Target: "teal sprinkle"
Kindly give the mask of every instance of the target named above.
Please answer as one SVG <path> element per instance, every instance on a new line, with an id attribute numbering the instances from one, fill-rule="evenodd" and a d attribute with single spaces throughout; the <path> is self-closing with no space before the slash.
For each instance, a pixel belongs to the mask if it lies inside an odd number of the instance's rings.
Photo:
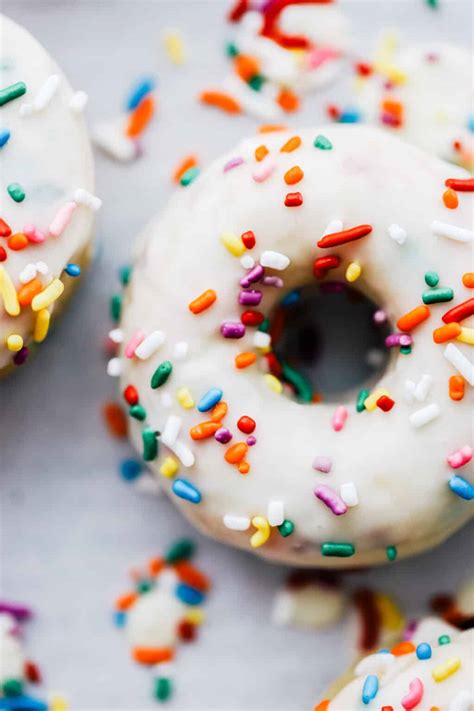
<path id="1" fill-rule="evenodd" d="M 315 147 L 320 149 L 321 150 L 330 150 L 333 148 L 333 144 L 331 142 L 328 138 L 321 134 L 320 134 L 318 135 L 317 135 L 314 141 L 314 145 Z"/>
<path id="2" fill-rule="evenodd" d="M 265 81 L 265 79 L 262 75 L 256 74 L 248 80 L 247 84 L 248 82 L 249 87 L 255 91 L 261 91 L 261 89 Z"/>
<path id="3" fill-rule="evenodd" d="M 313 393 L 311 385 L 307 379 L 301 374 L 284 362 L 282 362 L 282 378 L 293 386 L 300 400 L 307 403 L 312 401 Z"/>
<path id="4" fill-rule="evenodd" d="M 400 349 L 400 353 L 404 355 L 408 355 L 412 353 L 412 347 L 410 346 L 401 346 Z"/>
<path id="5" fill-rule="evenodd" d="M 434 271 L 429 271 L 425 273 L 424 278 L 426 284 L 431 287 L 435 287 L 438 285 L 439 281 L 439 275 Z"/>
<path id="6" fill-rule="evenodd" d="M 445 634 L 442 634 L 438 639 L 438 643 L 441 647 L 443 645 L 450 644 L 451 643 L 451 639 L 449 635 Z"/>
<path id="7" fill-rule="evenodd" d="M 200 169 L 197 165 L 188 169 L 182 176 L 180 180 L 180 184 L 185 187 L 191 184 L 198 176 L 200 172 Z"/>
<path id="8" fill-rule="evenodd" d="M 454 298 L 454 293 L 452 289 L 448 287 L 438 288 L 423 292 L 422 297 L 423 303 L 426 304 L 442 303 L 450 301 Z"/>
<path id="9" fill-rule="evenodd" d="M 15 202 L 19 203 L 24 200 L 26 195 L 23 189 L 20 184 L 16 183 L 12 183 L 7 186 L 7 191 L 10 196 Z"/>
<path id="10" fill-rule="evenodd" d="M 121 316 L 122 302 L 122 298 L 121 294 L 116 294 L 111 297 L 110 304 L 110 314 L 113 321 L 118 322 Z"/>
<path id="11" fill-rule="evenodd" d="M 120 281 L 123 286 L 127 286 L 129 283 L 132 272 L 132 266 L 130 265 L 126 265 L 120 269 L 119 278 L 120 276 Z"/>
<path id="12" fill-rule="evenodd" d="M 397 557 L 398 552 L 396 547 L 392 545 L 391 546 L 387 546 L 386 551 L 386 555 L 388 560 L 391 562 L 395 561 Z"/>
<path id="13" fill-rule="evenodd" d="M 226 45 L 226 52 L 227 56 L 232 57 L 230 58 L 236 57 L 239 53 L 237 46 L 234 43 L 230 42 Z"/>
<path id="14" fill-rule="evenodd" d="M 363 390 L 360 390 L 357 397 L 356 406 L 356 411 L 359 413 L 363 412 L 366 408 L 365 407 L 365 401 L 369 395 L 370 394 L 370 390 L 366 389 L 361 389 Z"/>
<path id="15" fill-rule="evenodd" d="M 270 326 L 270 322 L 269 318 L 265 318 L 260 325 L 259 325 L 257 330 L 261 332 L 268 333 Z"/>
<path id="16" fill-rule="evenodd" d="M 278 526 L 278 530 L 281 536 L 285 538 L 289 536 L 294 532 L 294 528 L 295 528 L 294 524 L 291 520 L 285 519 L 282 524 Z"/>

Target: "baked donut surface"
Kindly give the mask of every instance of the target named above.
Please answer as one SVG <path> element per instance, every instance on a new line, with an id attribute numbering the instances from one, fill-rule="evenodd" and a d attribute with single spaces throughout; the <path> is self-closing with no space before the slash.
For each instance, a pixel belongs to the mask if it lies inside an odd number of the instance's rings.
<path id="1" fill-rule="evenodd" d="M 121 356 L 114 364 L 129 407 L 132 439 L 185 514 L 199 529 L 229 544 L 252 550 L 275 561 L 315 566 L 363 566 L 417 553 L 442 541 L 471 517 L 471 483 L 470 344 L 456 340 L 434 343 L 433 331 L 445 325 L 442 315 L 459 304 L 465 340 L 469 340 L 469 280 L 466 276 L 472 251 L 472 194 L 467 192 L 466 173 L 373 128 L 334 126 L 288 133 L 273 133 L 250 138 L 212 165 L 192 185 L 177 192 L 166 211 L 146 228 L 138 245 L 132 277 L 122 303 Z M 283 386 L 271 354 L 271 336 L 250 323 L 272 315 L 284 296 L 309 284 L 346 283 L 359 273 L 356 287 L 384 310 L 399 348 L 392 348 L 387 369 L 365 395 L 343 397 L 337 402 L 312 403 L 293 376 L 297 398 Z M 443 202 L 446 178 L 461 181 L 457 209 L 449 209 Z M 462 399 L 451 399 L 448 384 L 453 375 L 465 393 Z M 320 259 L 336 255 L 339 266 L 325 270 Z M 352 362 L 341 324 L 341 345 L 349 369 Z M 267 154 L 261 162 L 255 159 L 264 144 Z M 288 175 L 300 177 L 296 184 L 288 183 Z"/>

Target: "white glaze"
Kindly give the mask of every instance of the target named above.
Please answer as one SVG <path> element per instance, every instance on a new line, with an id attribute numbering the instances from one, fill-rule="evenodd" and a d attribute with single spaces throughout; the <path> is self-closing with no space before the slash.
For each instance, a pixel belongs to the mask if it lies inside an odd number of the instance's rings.
<path id="1" fill-rule="evenodd" d="M 150 360 L 120 358 L 121 385 L 134 384 L 147 413 L 147 425 L 161 432 L 170 413 L 183 418 L 179 440 L 194 453 L 195 463 L 188 468 L 181 466 L 178 476 L 188 479 L 202 492 L 202 504 L 194 505 L 172 496 L 188 517 L 205 533 L 248 550 L 253 531 L 229 530 L 222 520 L 226 514 L 244 517 L 265 516 L 270 500 L 283 500 L 286 518 L 295 523 L 295 533 L 285 539 L 273 528 L 269 541 L 256 552 L 275 560 L 317 566 L 358 566 L 386 561 L 386 546 L 395 545 L 401 558 L 437 544 L 467 521 L 473 508 L 450 491 L 447 455 L 471 441 L 471 389 L 460 403 L 449 399 L 447 381 L 454 371 L 443 356 L 443 346 L 434 345 L 431 332 L 442 324 L 441 314 L 471 296 L 460 280 L 467 269 L 472 246 L 432 235 L 431 224 L 436 219 L 471 229 L 473 195 L 462 193 L 458 210 L 448 210 L 441 201 L 446 177 L 465 177 L 466 173 L 372 128 L 335 126 L 298 132 L 304 144 L 292 154 L 278 152 L 291 134 L 277 133 L 251 138 L 209 167 L 191 187 L 178 191 L 165 213 L 145 229 L 137 250 L 132 281 L 125 295 L 122 324 L 125 345 L 138 329 L 148 334 L 157 329 L 166 333 L 166 342 Z M 343 280 L 348 263 L 358 258 L 364 270 L 356 286 L 376 300 L 392 322 L 421 303 L 426 269 L 438 269 L 442 284 L 455 290 L 454 302 L 431 306 L 431 317 L 413 331 L 415 343 L 411 356 L 393 354 L 389 368 L 380 381 L 397 403 L 391 411 L 356 414 L 352 393 L 346 403 L 349 417 L 341 433 L 331 427 L 335 404 L 303 405 L 269 390 L 263 378 L 264 359 L 244 371 L 234 368 L 235 354 L 252 348 L 254 329 L 249 328 L 243 340 L 225 340 L 219 332 L 222 321 L 239 321 L 239 281 L 245 273 L 239 261 L 224 248 L 219 239 L 223 231 L 239 235 L 253 229 L 258 243 L 251 253 L 256 260 L 265 249 L 285 253 L 292 262 L 284 272 L 285 290 L 264 287 L 263 311 L 268 314 L 286 291 L 314 281 L 311 268 L 315 258 L 336 250 L 343 262 L 331 277 Z M 224 460 L 225 447 L 212 439 L 194 443 L 188 435 L 189 428 L 210 417 L 177 404 L 176 392 L 188 387 L 196 402 L 211 387 L 221 388 L 230 409 L 223 423 L 235 434 L 232 443 L 246 439 L 235 427 L 239 416 L 248 415 L 256 421 L 257 444 L 247 452 L 251 470 L 245 477 Z M 372 235 L 332 251 L 317 249 L 316 243 L 334 219 L 342 220 L 345 228 L 369 222 L 373 227 Z M 338 492 L 342 483 L 355 482 L 360 503 L 338 517 L 312 495 L 316 484 L 326 484 Z M 264 141 L 277 161 L 277 168 L 265 182 L 257 184 L 252 178 L 255 148 Z M 306 174 L 297 187 L 305 197 L 303 207 L 289 209 L 283 205 L 288 188 L 282 174 L 297 163 Z M 417 383 L 426 372 L 434 379 L 425 403 L 406 403 L 403 395 L 407 379 Z M 351 558 L 322 557 L 319 546 L 326 541 L 354 543 L 357 553 Z M 409 419 L 414 411 L 432 403 L 440 407 L 439 417 L 423 427 L 414 428 Z M 195 317 L 187 305 L 206 289 L 216 289 L 217 300 L 210 309 Z M 175 368 L 165 385 L 155 391 L 149 386 L 153 372 L 167 358 Z M 399 223 L 410 236 L 402 246 L 388 236 L 388 225 Z M 332 459 L 330 475 L 314 471 L 311 463 L 317 455 Z M 314 137 L 321 132 L 333 142 L 333 150 L 324 151 L 313 148 Z M 175 344 L 184 340 L 190 345 L 188 355 L 178 362 L 173 355 Z M 141 451 L 141 424 L 131 419 L 131 438 Z M 236 155 L 245 158 L 244 164 L 224 174 L 223 166 Z M 164 393 L 174 400 L 171 409 L 165 410 L 160 403 Z M 159 459 L 151 465 L 156 474 L 167 451 L 163 446 Z M 473 462 L 457 472 L 469 480 Z M 459 349 L 468 356 L 469 346 L 459 343 Z M 169 491 L 172 483 L 163 477 L 164 487 Z"/>

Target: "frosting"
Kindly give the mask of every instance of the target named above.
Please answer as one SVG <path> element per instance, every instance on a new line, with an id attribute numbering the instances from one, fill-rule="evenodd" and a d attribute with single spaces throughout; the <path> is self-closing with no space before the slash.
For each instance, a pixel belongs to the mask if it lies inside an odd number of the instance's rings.
<path id="1" fill-rule="evenodd" d="M 109 373 L 120 376 L 129 409 L 132 439 L 185 514 L 207 534 L 276 560 L 316 566 L 362 566 L 413 554 L 442 541 L 471 517 L 472 488 L 470 323 L 472 308 L 468 259 L 472 242 L 472 187 L 464 172 L 370 127 L 335 127 L 260 135 L 243 142 L 175 195 L 167 210 L 146 229 L 138 245 L 133 272 L 122 303 L 121 354 L 108 364 Z M 346 289 L 355 277 L 358 289 L 375 300 L 391 327 L 389 364 L 377 384 L 335 402 L 310 403 L 315 394 L 291 369 L 281 367 L 271 350 L 272 338 L 264 321 L 283 300 L 306 284 L 321 284 L 325 290 Z M 456 194 L 458 207 L 448 208 L 442 198 L 447 189 Z M 119 316 L 120 299 L 114 298 L 115 316 Z"/>
<path id="2" fill-rule="evenodd" d="M 0 17 L 2 42 L 0 61 L 0 137 L 1 187 L 0 232 L 0 370 L 11 363 L 22 364 L 28 355 L 28 344 L 33 340 L 40 343 L 47 335 L 51 313 L 80 273 L 81 264 L 87 262 L 87 246 L 91 238 L 94 211 L 100 206 L 100 200 L 92 194 L 93 186 L 92 158 L 84 121 L 80 110 L 84 103 L 81 92 L 74 93 L 60 70 L 39 43 L 26 31 L 4 16 Z"/>

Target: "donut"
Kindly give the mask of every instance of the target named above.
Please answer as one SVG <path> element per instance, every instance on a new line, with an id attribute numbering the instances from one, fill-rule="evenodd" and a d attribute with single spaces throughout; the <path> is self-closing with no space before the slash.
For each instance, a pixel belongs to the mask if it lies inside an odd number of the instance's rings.
<path id="1" fill-rule="evenodd" d="M 91 256 L 94 213 L 100 206 L 100 201 L 93 193 L 93 172 L 92 157 L 82 112 L 87 96 L 82 92 L 73 92 L 63 74 L 40 44 L 24 29 L 5 17 L 1 17 L 0 98 L 1 205 L 0 212 L 0 373 L 26 362 L 31 344 L 42 343 L 48 334 L 53 313 L 58 313 Z"/>
<path id="2" fill-rule="evenodd" d="M 139 240 L 129 283 L 123 296 L 113 296 L 114 317 L 121 319 L 113 334 L 121 349 L 108 365 L 109 375 L 120 376 L 123 398 L 128 409 L 132 441 L 189 520 L 208 535 L 276 561 L 316 567 L 358 567 L 406 557 L 438 544 L 472 517 L 471 387 L 474 383 L 471 360 L 473 297 L 468 262 L 472 246 L 472 182 L 463 171 L 371 127 L 334 125 L 326 128 L 258 135 L 243 142 L 176 193 L 163 215 L 152 221 Z M 389 325 L 387 366 L 370 386 L 324 401 L 292 366 L 275 355 L 278 308 L 294 302 L 306 286 L 328 294 L 356 288 L 374 301 L 373 318 Z M 340 347 L 346 370 L 352 368 L 346 315 L 341 325 Z"/>
<path id="3" fill-rule="evenodd" d="M 411 640 L 404 640 L 390 649 L 379 651 L 364 658 L 357 664 L 349 680 L 331 700 L 326 698 L 314 707 L 314 711 L 353 711 L 364 708 L 391 709 L 402 708 L 408 711 L 415 708 L 426 709 L 449 709 L 453 711 L 470 711 L 474 702 L 474 695 L 472 690 L 473 630 L 461 632 L 433 618 L 427 618 L 421 622 Z"/>

